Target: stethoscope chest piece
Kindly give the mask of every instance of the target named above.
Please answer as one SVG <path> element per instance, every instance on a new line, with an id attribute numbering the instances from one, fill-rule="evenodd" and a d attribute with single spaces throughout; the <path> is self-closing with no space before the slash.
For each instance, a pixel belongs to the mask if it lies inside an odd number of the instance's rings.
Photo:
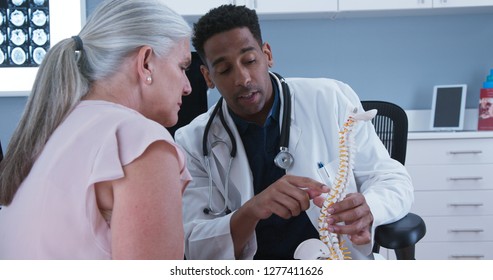
<path id="1" fill-rule="evenodd" d="M 279 152 L 274 159 L 275 164 L 280 168 L 287 170 L 293 163 L 294 162 L 294 158 L 290 152 L 289 154 L 288 148 L 284 147 L 281 147 Z"/>

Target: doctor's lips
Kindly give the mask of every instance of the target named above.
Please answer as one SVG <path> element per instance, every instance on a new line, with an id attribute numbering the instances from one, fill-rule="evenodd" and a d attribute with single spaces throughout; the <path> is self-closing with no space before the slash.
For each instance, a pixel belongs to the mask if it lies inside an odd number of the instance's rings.
<path id="1" fill-rule="evenodd" d="M 253 95 L 257 93 L 256 91 L 254 92 L 250 92 L 247 94 L 243 94 L 238 97 L 238 98 L 243 99 L 248 99 L 252 97 Z"/>

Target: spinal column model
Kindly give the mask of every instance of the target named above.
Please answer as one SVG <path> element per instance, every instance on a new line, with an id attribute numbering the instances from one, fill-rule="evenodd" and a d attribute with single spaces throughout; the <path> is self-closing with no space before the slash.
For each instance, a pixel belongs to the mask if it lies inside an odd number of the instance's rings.
<path id="1" fill-rule="evenodd" d="M 324 182 L 332 188 L 326 198 L 321 209 L 318 224 L 318 228 L 320 239 L 310 239 L 303 242 L 299 245 L 294 254 L 294 259 L 324 259 L 337 260 L 350 259 L 350 253 L 343 243 L 342 236 L 331 232 L 328 229 L 327 219 L 330 215 L 327 210 L 331 205 L 344 199 L 346 195 L 346 190 L 349 183 L 349 178 L 353 164 L 354 152 L 354 138 L 352 135 L 353 128 L 358 121 L 366 121 L 370 120 L 376 115 L 377 111 L 373 110 L 357 114 L 357 108 L 355 108 L 346 121 L 339 132 L 339 164 L 336 177 L 332 184 L 328 173 L 325 167 L 322 163 L 318 163 L 319 173 Z"/>

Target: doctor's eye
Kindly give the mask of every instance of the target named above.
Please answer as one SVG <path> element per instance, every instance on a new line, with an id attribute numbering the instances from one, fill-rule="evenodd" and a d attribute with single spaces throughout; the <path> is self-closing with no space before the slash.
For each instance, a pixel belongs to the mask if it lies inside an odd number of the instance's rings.
<path id="1" fill-rule="evenodd" d="M 256 59 L 250 59 L 245 63 L 250 64 L 254 64 L 256 61 Z"/>
<path id="2" fill-rule="evenodd" d="M 230 68 L 226 68 L 222 69 L 218 69 L 217 72 L 218 74 L 223 75 L 224 75 L 230 72 Z"/>

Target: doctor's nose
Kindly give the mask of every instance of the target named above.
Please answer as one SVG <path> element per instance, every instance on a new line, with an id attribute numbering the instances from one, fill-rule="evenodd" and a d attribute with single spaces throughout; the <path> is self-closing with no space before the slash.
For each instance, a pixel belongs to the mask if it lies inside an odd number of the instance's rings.
<path id="1" fill-rule="evenodd" d="M 247 87 L 250 85 L 251 81 L 251 76 L 248 70 L 244 68 L 240 68 L 236 71 L 235 76 L 235 84 L 239 86 Z"/>

